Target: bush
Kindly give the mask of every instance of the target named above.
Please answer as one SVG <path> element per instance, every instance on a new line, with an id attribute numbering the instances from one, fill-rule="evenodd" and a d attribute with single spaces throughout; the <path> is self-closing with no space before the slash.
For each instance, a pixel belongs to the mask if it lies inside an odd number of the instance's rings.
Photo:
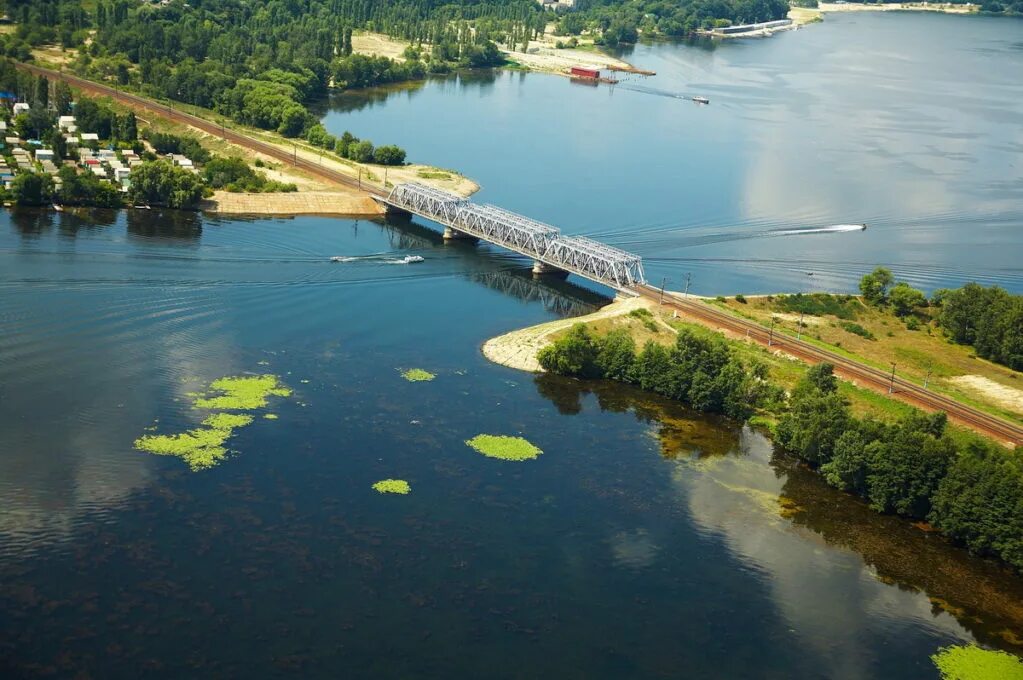
<path id="1" fill-rule="evenodd" d="M 854 322 L 845 321 L 840 323 L 840 327 L 844 330 L 869 340 L 876 340 L 876 338 L 871 331 Z"/>
<path id="2" fill-rule="evenodd" d="M 739 294 L 735 296 L 736 303 L 737 302 L 743 304 L 747 304 L 747 299 L 741 294 Z"/>

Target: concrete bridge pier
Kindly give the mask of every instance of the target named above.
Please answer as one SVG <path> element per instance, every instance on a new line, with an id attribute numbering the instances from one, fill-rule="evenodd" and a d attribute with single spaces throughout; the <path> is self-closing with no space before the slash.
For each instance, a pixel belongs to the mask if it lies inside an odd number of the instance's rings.
<path id="1" fill-rule="evenodd" d="M 443 237 L 446 240 L 461 240 L 475 243 L 479 242 L 479 238 L 473 236 L 457 230 L 449 226 L 445 226 Z"/>
<path id="2" fill-rule="evenodd" d="M 535 276 L 549 276 L 559 278 L 567 278 L 569 272 L 539 261 L 534 261 L 532 272 Z"/>

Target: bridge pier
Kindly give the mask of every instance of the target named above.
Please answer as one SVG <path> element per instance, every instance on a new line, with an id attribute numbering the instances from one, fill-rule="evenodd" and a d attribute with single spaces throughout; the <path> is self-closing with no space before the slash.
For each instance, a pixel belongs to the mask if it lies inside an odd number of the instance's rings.
<path id="1" fill-rule="evenodd" d="M 564 270 L 542 262 L 537 260 L 533 262 L 532 273 L 536 276 L 550 276 L 560 278 L 567 278 L 568 272 Z"/>
<path id="2" fill-rule="evenodd" d="M 469 241 L 476 244 L 479 240 L 479 238 L 473 236 L 457 230 L 449 226 L 445 226 L 443 237 L 446 240 L 460 240 Z"/>

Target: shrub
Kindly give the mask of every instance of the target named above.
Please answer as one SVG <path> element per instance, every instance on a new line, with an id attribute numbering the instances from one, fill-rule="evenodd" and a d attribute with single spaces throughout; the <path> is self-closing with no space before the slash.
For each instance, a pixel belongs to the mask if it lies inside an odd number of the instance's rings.
<path id="1" fill-rule="evenodd" d="M 840 323 L 840 327 L 844 330 L 869 340 L 876 340 L 876 338 L 871 331 L 854 322 L 844 321 Z"/>
<path id="2" fill-rule="evenodd" d="M 747 299 L 741 294 L 737 294 L 735 297 L 736 302 L 743 304 L 747 304 Z"/>

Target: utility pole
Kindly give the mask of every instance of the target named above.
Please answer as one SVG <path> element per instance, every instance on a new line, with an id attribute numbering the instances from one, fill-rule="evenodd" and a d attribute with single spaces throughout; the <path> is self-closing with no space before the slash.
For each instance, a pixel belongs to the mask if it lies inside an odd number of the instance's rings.
<path id="1" fill-rule="evenodd" d="M 297 145 L 293 143 L 293 165 L 297 166 Z"/>
<path id="2" fill-rule="evenodd" d="M 773 345 L 773 339 L 774 329 L 776 321 L 776 318 L 772 316 L 769 338 L 769 347 Z"/>
<path id="3" fill-rule="evenodd" d="M 384 183 L 384 187 L 386 190 L 388 179 L 387 181 L 388 169 L 389 168 L 385 167 Z"/>
<path id="4" fill-rule="evenodd" d="M 797 332 L 797 340 L 800 340 L 801 334 L 801 330 L 803 326 L 803 320 L 804 312 L 801 311 L 800 318 L 798 323 Z"/>
<path id="5" fill-rule="evenodd" d="M 686 283 L 684 297 L 687 298 L 688 296 L 688 292 L 690 284 L 691 277 L 691 273 L 687 273 L 686 276 Z"/>
<path id="6" fill-rule="evenodd" d="M 359 170 L 358 181 L 358 186 L 361 191 L 361 182 L 362 170 L 360 166 Z"/>
<path id="7" fill-rule="evenodd" d="M 661 306 L 663 302 L 664 292 L 666 282 L 670 280 L 667 276 L 662 276 L 662 282 L 660 288 L 660 295 L 658 305 Z"/>
<path id="8" fill-rule="evenodd" d="M 925 375 L 924 386 L 923 384 L 924 389 L 927 389 L 929 381 L 929 379 L 933 371 L 933 368 L 929 366 L 926 376 Z"/>
<path id="9" fill-rule="evenodd" d="M 896 365 L 893 361 L 892 366 L 892 371 L 890 381 L 889 394 L 894 394 L 894 384 Z"/>

